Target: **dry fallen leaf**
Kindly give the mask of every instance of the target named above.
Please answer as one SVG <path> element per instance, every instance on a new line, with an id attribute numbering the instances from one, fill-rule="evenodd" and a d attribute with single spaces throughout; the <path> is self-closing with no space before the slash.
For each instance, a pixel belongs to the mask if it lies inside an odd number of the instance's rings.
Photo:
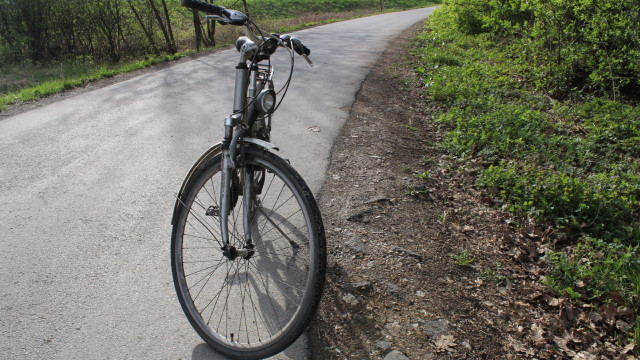
<path id="1" fill-rule="evenodd" d="M 635 346 L 636 345 L 632 342 L 633 343 L 629 343 L 627 346 L 626 345 L 621 353 L 622 354 L 627 354 L 629 352 L 634 350 Z"/>
<path id="2" fill-rule="evenodd" d="M 546 341 L 544 337 L 543 336 L 545 332 L 541 326 L 535 323 L 534 322 L 531 326 L 532 333 L 531 337 L 535 345 L 539 347 L 546 343 Z"/>
<path id="3" fill-rule="evenodd" d="M 560 305 L 564 300 L 564 299 L 553 298 L 548 301 L 548 302 L 550 306 L 556 307 Z"/>
<path id="4" fill-rule="evenodd" d="M 451 352 L 455 350 L 452 348 L 458 345 L 455 343 L 455 339 L 453 335 L 441 335 L 440 337 L 435 343 L 436 346 L 438 351 L 446 351 Z"/>
<path id="5" fill-rule="evenodd" d="M 529 356 L 533 356 L 536 352 L 533 349 L 529 348 L 524 344 L 518 340 L 510 336 L 509 335 L 507 339 L 509 344 L 515 351 L 519 353 L 523 353 Z"/>

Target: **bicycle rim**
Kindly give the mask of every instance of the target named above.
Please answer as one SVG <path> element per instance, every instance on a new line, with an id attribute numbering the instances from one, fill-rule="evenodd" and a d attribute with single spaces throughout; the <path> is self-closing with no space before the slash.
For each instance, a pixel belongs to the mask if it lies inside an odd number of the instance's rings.
<path id="1" fill-rule="evenodd" d="M 220 202 L 220 158 L 215 158 L 196 176 L 183 198 L 179 220 L 174 226 L 172 246 L 172 261 L 175 285 L 184 311 L 194 328 L 207 343 L 226 355 L 239 358 L 256 358 L 273 355 L 291 344 L 304 329 L 317 307 L 323 284 L 326 259 L 323 228 L 317 206 L 304 182 L 287 163 L 270 153 L 253 150 L 246 150 L 246 165 L 260 173 L 261 181 L 260 191 L 256 192 L 250 228 L 255 252 L 249 257 L 230 260 L 222 254 L 219 218 L 216 213 Z M 241 250 L 245 245 L 242 211 L 242 201 L 238 201 L 229 215 L 229 244 Z"/>

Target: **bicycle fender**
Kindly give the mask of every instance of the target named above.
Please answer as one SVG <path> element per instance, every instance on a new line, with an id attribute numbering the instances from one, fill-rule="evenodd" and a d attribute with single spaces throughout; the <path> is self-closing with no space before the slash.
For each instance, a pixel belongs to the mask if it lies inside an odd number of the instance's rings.
<path id="1" fill-rule="evenodd" d="M 176 197 L 176 201 L 174 206 L 174 210 L 171 222 L 172 226 L 177 219 L 179 207 L 182 205 L 182 198 L 187 185 L 191 177 L 200 167 L 205 165 L 210 160 L 222 152 L 221 143 L 217 143 L 210 148 L 197 160 L 188 173 L 185 178 L 178 194 Z M 244 137 L 242 140 L 243 143 L 251 143 L 262 147 L 268 150 L 280 150 L 274 145 L 261 139 Z"/>
<path id="2" fill-rule="evenodd" d="M 246 142 L 254 144 L 262 147 L 268 150 L 274 150 L 279 151 L 279 148 L 277 147 L 273 144 L 263 140 L 255 138 L 245 137 L 242 140 L 242 142 Z"/>
<path id="3" fill-rule="evenodd" d="M 174 210 L 171 222 L 172 226 L 177 219 L 179 207 L 181 206 L 182 202 L 182 198 L 184 194 L 185 189 L 190 179 L 195 172 L 202 166 L 203 166 L 211 159 L 222 152 L 221 143 L 217 143 L 210 148 L 197 160 L 188 173 L 185 178 L 178 194 L 176 197 L 176 201 L 174 206 Z"/>

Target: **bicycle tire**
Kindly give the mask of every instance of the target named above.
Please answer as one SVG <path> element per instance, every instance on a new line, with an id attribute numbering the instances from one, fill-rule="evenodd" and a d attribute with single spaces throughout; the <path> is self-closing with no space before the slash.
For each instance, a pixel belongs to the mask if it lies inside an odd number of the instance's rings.
<path id="1" fill-rule="evenodd" d="M 263 149 L 247 147 L 245 151 L 245 165 L 261 172 L 265 178 L 257 197 L 260 201 L 253 211 L 256 215 L 250 229 L 254 237 L 255 254 L 247 259 L 239 258 L 232 260 L 222 255 L 219 222 L 219 217 L 206 215 L 220 202 L 221 155 L 215 156 L 189 178 L 180 197 L 172 233 L 171 256 L 174 285 L 184 313 L 195 330 L 208 345 L 224 355 L 236 359 L 259 359 L 277 354 L 292 344 L 306 328 L 317 310 L 324 285 L 326 268 L 326 243 L 323 224 L 317 204 L 304 180 L 285 160 Z M 229 216 L 229 237 L 231 245 L 238 246 L 244 243 L 242 221 L 242 201 L 238 201 Z"/>

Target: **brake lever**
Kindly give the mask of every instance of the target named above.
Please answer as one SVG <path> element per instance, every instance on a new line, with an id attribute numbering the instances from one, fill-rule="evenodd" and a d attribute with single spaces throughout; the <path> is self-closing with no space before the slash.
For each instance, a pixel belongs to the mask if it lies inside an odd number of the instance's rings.
<path id="1" fill-rule="evenodd" d="M 216 21 L 221 25 L 227 25 L 231 24 L 231 23 L 230 19 L 217 15 L 206 15 L 205 18 L 206 21 Z"/>
<path id="2" fill-rule="evenodd" d="M 205 15 L 205 21 L 211 21 L 222 20 L 223 18 L 221 16 L 215 15 Z"/>
<path id="3" fill-rule="evenodd" d="M 310 67 L 314 67 L 315 66 L 313 62 L 312 62 L 308 56 L 303 54 L 304 55 L 302 55 L 305 60 L 306 60 Z"/>

